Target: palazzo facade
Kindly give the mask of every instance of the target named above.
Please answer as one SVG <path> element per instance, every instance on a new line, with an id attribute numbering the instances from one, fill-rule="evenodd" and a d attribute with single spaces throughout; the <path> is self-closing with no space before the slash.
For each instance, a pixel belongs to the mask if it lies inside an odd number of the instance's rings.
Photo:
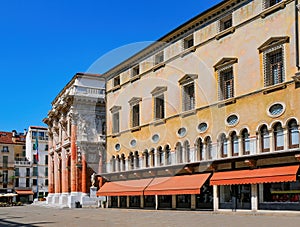
<path id="1" fill-rule="evenodd" d="M 48 126 L 49 145 L 48 182 L 49 180 L 48 189 L 49 193 L 47 199 L 48 204 L 57 204 L 62 206 L 75 207 L 76 203 L 84 204 L 88 199 L 87 197 L 90 192 L 91 181 L 90 180 L 93 173 L 102 173 L 102 159 L 104 158 L 105 142 L 105 79 L 96 74 L 77 73 L 52 102 L 52 107 L 44 121 Z"/>
<path id="2" fill-rule="evenodd" d="M 107 173 L 97 173 L 107 181 L 98 192 L 98 196 L 107 196 L 109 207 L 172 209 L 210 209 L 214 210 L 227 209 L 264 210 L 300 210 L 300 183 L 298 175 L 300 151 L 299 146 L 300 95 L 298 1 L 290 0 L 225 0 L 188 21 L 164 36 L 159 40 L 102 75 L 107 78 L 106 91 L 107 138 L 106 151 Z"/>

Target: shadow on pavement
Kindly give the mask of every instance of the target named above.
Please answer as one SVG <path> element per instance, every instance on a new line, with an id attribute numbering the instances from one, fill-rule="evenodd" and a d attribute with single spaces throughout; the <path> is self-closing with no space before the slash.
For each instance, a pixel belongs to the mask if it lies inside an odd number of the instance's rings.
<path id="1" fill-rule="evenodd" d="M 25 224 L 12 221 L 4 219 L 0 219 L 0 226 L 15 227 L 37 227 L 41 225 L 42 224 L 52 224 L 55 222 L 40 222 Z M 17 218 L 19 218 L 18 216 Z"/>

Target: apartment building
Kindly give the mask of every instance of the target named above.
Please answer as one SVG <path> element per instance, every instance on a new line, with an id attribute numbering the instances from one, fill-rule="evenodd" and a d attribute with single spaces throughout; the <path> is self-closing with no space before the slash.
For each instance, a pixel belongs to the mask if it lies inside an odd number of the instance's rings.
<path id="1" fill-rule="evenodd" d="M 224 0 L 181 25 L 135 55 L 103 74 L 107 78 L 106 91 L 107 138 L 106 145 L 107 173 L 98 173 L 106 182 L 98 192 L 98 196 L 107 196 L 109 207 L 172 209 L 204 209 L 219 210 L 223 209 L 262 210 L 300 210 L 300 184 L 298 174 L 300 156 L 299 143 L 299 126 L 300 114 L 298 106 L 300 101 L 299 26 L 298 0 Z"/>

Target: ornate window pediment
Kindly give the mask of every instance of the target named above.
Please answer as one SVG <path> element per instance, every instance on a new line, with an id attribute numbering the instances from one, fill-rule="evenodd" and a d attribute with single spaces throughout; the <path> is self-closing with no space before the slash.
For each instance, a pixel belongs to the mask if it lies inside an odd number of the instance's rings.
<path id="1" fill-rule="evenodd" d="M 155 96 L 164 92 L 167 91 L 167 87 L 165 86 L 159 86 L 157 87 L 151 91 L 151 93 L 154 97 Z"/>
<path id="2" fill-rule="evenodd" d="M 198 78 L 198 75 L 196 74 L 188 74 L 184 75 L 179 81 L 178 79 L 178 82 L 180 85 L 188 83 L 193 81 Z"/>
<path id="3" fill-rule="evenodd" d="M 213 67 L 216 69 L 214 70 L 220 70 L 218 69 L 223 68 L 225 67 L 233 64 L 238 62 L 238 58 L 225 57 L 223 58 L 216 63 Z"/>
<path id="4" fill-rule="evenodd" d="M 119 112 L 117 111 L 121 110 L 121 106 L 112 106 L 114 107 L 110 108 L 110 112 L 112 113 Z"/>
<path id="5" fill-rule="evenodd" d="M 289 42 L 289 38 L 288 36 L 284 36 L 282 37 L 272 37 L 269 39 L 259 47 L 258 48 L 258 49 L 260 53 L 266 50 L 282 44 L 287 43 Z"/>
<path id="6" fill-rule="evenodd" d="M 135 105 L 142 101 L 142 98 L 140 97 L 134 97 L 132 98 L 127 102 L 131 105 Z"/>

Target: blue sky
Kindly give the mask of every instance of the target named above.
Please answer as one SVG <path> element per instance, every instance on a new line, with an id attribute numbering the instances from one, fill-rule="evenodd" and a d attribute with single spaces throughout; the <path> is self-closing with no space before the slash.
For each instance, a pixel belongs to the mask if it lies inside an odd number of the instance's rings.
<path id="1" fill-rule="evenodd" d="M 106 60 L 113 65 L 119 63 L 118 52 L 123 46 L 127 46 L 126 51 L 133 51 L 146 41 L 155 41 L 191 18 L 221 1 L 217 0 L 204 1 L 187 0 L 183 1 L 175 0 L 130 1 L 112 0 L 108 1 L 94 0 L 16 0 L 0 0 L 0 29 L 1 33 L 0 40 L 1 95 L 0 104 L 1 108 L 0 115 L 0 131 L 10 131 L 14 129 L 21 131 L 31 125 L 44 125 L 41 120 L 47 116 L 47 112 L 51 109 L 51 102 L 73 76 L 77 72 L 86 72 L 94 62 Z M 97 68 L 97 73 L 104 73 L 108 66 L 106 64 Z"/>

